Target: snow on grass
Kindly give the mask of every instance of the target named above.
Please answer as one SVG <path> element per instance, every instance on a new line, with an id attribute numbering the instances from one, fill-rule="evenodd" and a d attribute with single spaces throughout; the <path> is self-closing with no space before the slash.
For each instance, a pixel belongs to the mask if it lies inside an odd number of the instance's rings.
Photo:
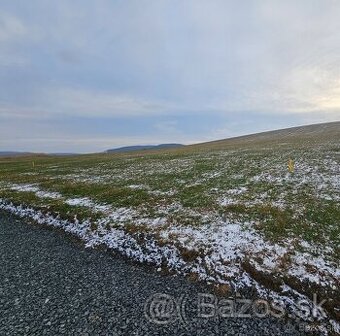
<path id="1" fill-rule="evenodd" d="M 32 171 L 31 163 L 25 168 L 19 165 L 3 166 L 0 172 L 0 192 L 3 196 L 2 207 L 49 225 L 56 225 L 77 235 L 89 246 L 103 244 L 137 260 L 151 262 L 159 267 L 165 267 L 184 274 L 195 273 L 199 279 L 213 283 L 232 283 L 234 287 L 255 286 L 261 295 L 268 295 L 293 307 L 295 298 L 310 296 L 312 289 L 339 300 L 339 232 L 340 168 L 338 152 L 334 144 L 326 142 L 319 146 L 302 147 L 283 144 L 274 149 L 267 145 L 250 149 L 202 151 L 171 155 L 163 154 L 148 156 L 104 156 L 55 159 L 56 163 L 36 163 L 40 172 Z M 45 213 L 53 203 L 58 203 L 58 210 L 73 213 L 86 209 L 82 221 L 64 221 Z M 292 175 L 286 170 L 289 156 L 295 160 L 295 171 Z M 9 206 L 11 200 L 17 204 L 16 198 L 25 203 L 28 208 Z M 30 198 L 25 199 L 24 193 L 30 194 Z M 39 198 L 35 205 L 33 195 Z M 34 205 L 43 206 L 34 210 Z"/>
<path id="2" fill-rule="evenodd" d="M 281 245 L 268 243 L 256 230 L 254 222 L 237 222 L 222 218 L 212 212 L 203 214 L 191 209 L 185 209 L 179 204 L 172 204 L 159 208 L 159 216 L 152 218 L 142 215 L 139 211 L 128 208 L 115 208 L 111 206 L 95 202 L 87 197 L 83 198 L 65 198 L 64 202 L 68 205 L 86 207 L 96 212 L 104 213 L 105 217 L 100 220 L 102 227 L 109 223 L 124 225 L 133 222 L 136 227 L 146 225 L 151 233 L 155 228 L 160 231 L 159 237 L 168 244 L 177 245 L 191 251 L 203 251 L 205 266 L 211 274 L 215 273 L 216 280 L 222 281 L 232 277 L 236 280 L 242 272 L 239 262 L 247 256 L 255 256 L 260 259 L 262 263 L 256 263 L 257 270 L 268 272 L 277 270 L 282 256 L 292 250 Z M 303 253 L 293 252 L 291 258 L 288 274 L 295 277 L 304 278 L 311 282 L 315 282 L 322 286 L 336 287 L 335 281 L 340 275 L 339 267 L 327 264 L 322 256 L 315 258 L 310 253 Z M 36 186 L 26 184 L 20 185 L 16 184 L 9 187 L 13 190 L 24 192 L 34 192 L 37 196 L 42 198 L 63 199 L 61 194 L 41 190 Z M 196 227 L 182 225 L 180 220 L 169 225 L 168 220 L 169 213 L 175 213 L 183 215 L 184 211 L 185 217 L 197 217 L 202 224 Z M 228 194 L 237 195 L 247 191 L 245 187 L 229 190 Z M 301 240 L 300 245 L 310 251 L 315 251 L 315 247 Z M 308 271 L 312 266 L 317 270 L 311 275 Z M 284 246 L 292 245 L 288 240 Z M 207 276 L 206 272 L 202 274 L 203 278 Z"/>
<path id="3" fill-rule="evenodd" d="M 111 208 L 107 205 L 98 204 L 87 197 L 82 197 L 84 198 L 70 198 L 65 200 L 65 203 L 72 206 L 80 206 L 89 208 L 95 211 L 104 212 L 108 211 Z"/>
<path id="4" fill-rule="evenodd" d="M 142 190 L 145 189 L 149 189 L 149 187 L 144 185 L 129 185 L 128 188 L 134 189 L 138 189 Z"/>
<path id="5" fill-rule="evenodd" d="M 160 244 L 151 231 L 147 239 L 141 240 L 138 234 L 133 235 L 127 232 L 122 228 L 113 227 L 108 228 L 109 217 L 100 219 L 96 230 L 92 229 L 90 220 L 85 220 L 81 222 L 76 219 L 72 222 L 26 207 L 16 206 L 0 199 L 0 209 L 11 211 L 21 217 L 29 217 L 39 224 L 53 226 L 75 235 L 84 241 L 86 247 L 92 247 L 103 244 L 137 261 L 151 263 L 157 266 L 164 267 L 182 274 L 196 273 L 202 281 L 220 283 L 232 283 L 235 289 L 250 286 L 254 286 L 262 297 L 277 301 L 285 308 L 294 311 L 297 315 L 302 314 L 290 296 L 294 294 L 304 301 L 312 311 L 314 305 L 307 297 L 298 293 L 288 286 L 284 286 L 281 293 L 269 290 L 255 280 L 240 267 L 242 259 L 247 255 L 266 251 L 266 257 L 262 265 L 268 269 L 275 269 L 277 265 L 274 256 L 278 256 L 287 252 L 286 248 L 276 245 L 269 246 L 258 233 L 251 228 L 252 224 L 247 222 L 246 226 L 236 223 L 224 223 L 220 222 L 213 226 L 206 225 L 199 228 L 177 227 L 170 227 L 160 232 L 160 236 L 166 243 Z M 332 272 L 331 268 L 320 259 L 314 264 L 323 269 Z M 188 251 L 197 251 L 197 256 L 189 260 L 187 255 L 182 253 L 184 248 Z M 291 275 L 302 276 L 306 274 L 299 268 L 290 271 Z M 150 225 L 157 225 L 161 226 L 165 224 L 165 219 L 155 219 Z M 318 319 L 322 319 L 325 312 L 323 311 L 318 314 Z M 93 203 L 87 202 L 90 207 Z M 334 326 L 338 326 L 334 320 Z M 269 257 L 270 252 L 274 254 Z"/>
<path id="6" fill-rule="evenodd" d="M 39 191 L 39 187 L 36 186 L 31 184 L 20 184 L 22 185 L 17 184 L 13 184 L 11 187 L 11 189 L 16 191 L 31 192 L 37 192 Z"/>
<path id="7" fill-rule="evenodd" d="M 306 280 L 309 282 L 313 282 L 319 285 L 324 286 L 328 286 L 336 291 L 338 288 L 338 284 L 340 277 L 340 268 L 333 263 L 328 262 L 323 258 L 319 256 L 315 257 L 308 253 L 296 253 L 292 258 L 292 260 L 294 267 L 288 271 L 289 274 L 302 280 L 302 281 Z M 321 272 L 325 275 L 321 281 L 320 274 Z M 312 266 L 313 271 L 309 270 Z"/>
<path id="8" fill-rule="evenodd" d="M 39 198 L 46 198 L 57 199 L 61 199 L 62 197 L 62 195 L 58 192 L 50 192 L 48 191 L 36 190 L 35 193 Z"/>

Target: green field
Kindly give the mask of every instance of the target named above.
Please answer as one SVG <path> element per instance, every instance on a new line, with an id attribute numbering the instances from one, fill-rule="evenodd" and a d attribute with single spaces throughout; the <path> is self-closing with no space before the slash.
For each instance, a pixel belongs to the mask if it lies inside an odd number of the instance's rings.
<path id="1" fill-rule="evenodd" d="M 265 133 L 164 151 L 145 151 L 136 153 L 83 155 L 68 157 L 32 156 L 0 159 L 0 200 L 3 208 L 14 209 L 19 213 L 29 208 L 39 214 L 39 218 L 57 218 L 67 226 L 80 229 L 88 246 L 107 244 L 140 261 L 148 261 L 160 267 L 195 276 L 199 279 L 214 283 L 233 283 L 236 287 L 256 283 L 284 297 L 283 285 L 308 297 L 315 293 L 334 298 L 327 307 L 328 313 L 337 320 L 339 315 L 334 308 L 340 303 L 339 288 L 340 266 L 340 122 Z M 287 168 L 289 158 L 294 160 L 295 170 L 292 174 Z"/>

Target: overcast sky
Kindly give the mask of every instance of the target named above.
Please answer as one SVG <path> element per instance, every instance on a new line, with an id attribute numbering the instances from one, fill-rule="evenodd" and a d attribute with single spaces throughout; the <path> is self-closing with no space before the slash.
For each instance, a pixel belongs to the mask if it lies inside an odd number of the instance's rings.
<path id="1" fill-rule="evenodd" d="M 269 1 L 185 0 L 0 0 L 0 150 L 46 151 L 51 152 L 93 152 L 131 144 L 154 144 L 168 142 L 193 143 L 297 125 L 340 120 L 340 0 Z"/>

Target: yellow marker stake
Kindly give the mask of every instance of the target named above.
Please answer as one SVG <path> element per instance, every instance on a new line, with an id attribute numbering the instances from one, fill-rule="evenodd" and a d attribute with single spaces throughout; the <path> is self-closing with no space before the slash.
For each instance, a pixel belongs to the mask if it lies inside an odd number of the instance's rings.
<path id="1" fill-rule="evenodd" d="M 32 163 L 32 166 L 34 169 L 35 165 L 34 160 Z"/>
<path id="2" fill-rule="evenodd" d="M 294 161 L 290 158 L 288 164 L 288 169 L 290 173 L 294 173 L 295 167 Z"/>

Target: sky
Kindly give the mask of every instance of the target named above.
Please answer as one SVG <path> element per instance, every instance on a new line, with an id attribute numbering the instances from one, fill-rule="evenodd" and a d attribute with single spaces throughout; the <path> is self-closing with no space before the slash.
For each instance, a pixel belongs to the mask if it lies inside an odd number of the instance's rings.
<path id="1" fill-rule="evenodd" d="M 56 1 L 36 0 L 0 0 L 0 151 L 71 152 L 96 152 L 127 145 L 170 143 L 195 143 L 299 125 L 340 120 L 340 0 L 243 0 L 60 0 Z"/>

